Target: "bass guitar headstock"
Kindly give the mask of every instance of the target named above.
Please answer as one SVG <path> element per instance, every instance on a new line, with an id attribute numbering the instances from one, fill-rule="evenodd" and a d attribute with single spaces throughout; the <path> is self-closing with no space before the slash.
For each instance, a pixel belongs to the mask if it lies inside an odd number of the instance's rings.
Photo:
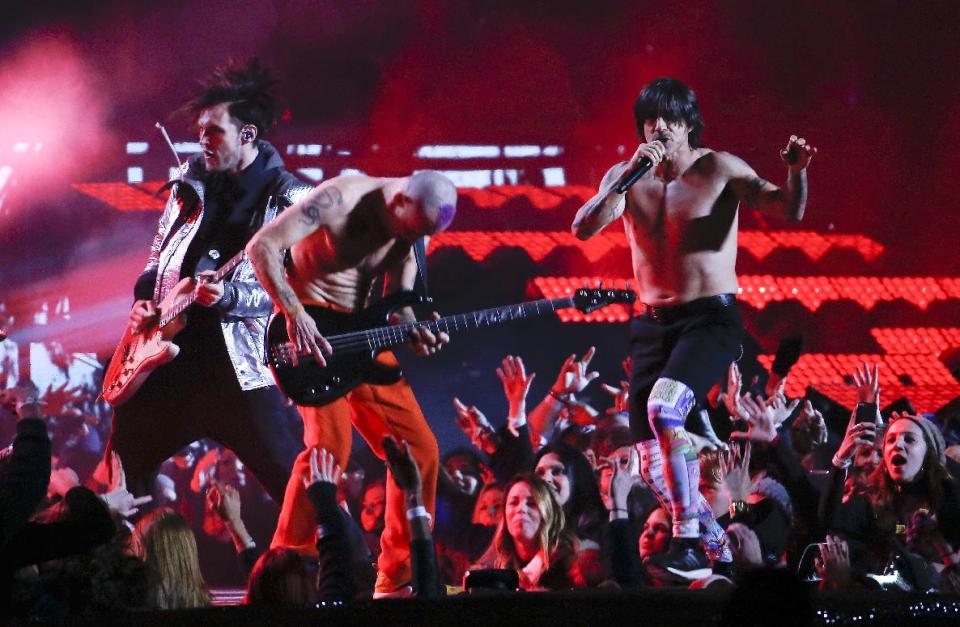
<path id="1" fill-rule="evenodd" d="M 590 313 L 608 305 L 615 304 L 632 304 L 636 299 L 636 293 L 631 289 L 618 289 L 598 287 L 599 288 L 588 288 L 584 287 L 575 291 L 573 295 L 574 306 L 583 313 Z"/>

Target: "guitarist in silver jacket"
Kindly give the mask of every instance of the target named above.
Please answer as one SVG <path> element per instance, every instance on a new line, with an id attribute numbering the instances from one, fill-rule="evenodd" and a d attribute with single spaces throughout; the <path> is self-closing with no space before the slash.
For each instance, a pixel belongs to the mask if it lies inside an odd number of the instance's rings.
<path id="1" fill-rule="evenodd" d="M 158 319 L 158 305 L 184 277 L 194 277 L 195 305 L 187 310 L 187 325 L 174 339 L 181 351 L 174 360 L 153 372 L 130 400 L 117 407 L 105 459 L 113 452 L 120 454 L 130 489 L 136 494 L 150 493 L 159 464 L 189 443 L 207 436 L 234 450 L 277 503 L 281 502 L 288 476 L 301 446 L 290 427 L 290 413 L 261 357 L 266 323 L 272 310 L 272 301 L 256 279 L 250 262 L 244 259 L 225 280 L 214 282 L 214 270 L 244 247 L 254 232 L 311 189 L 285 170 L 275 147 L 260 138 L 276 119 L 272 80 L 256 60 L 247 65 L 221 68 L 188 106 L 195 117 L 202 152 L 181 167 L 178 177 L 168 183 L 170 193 L 143 273 L 136 282 L 130 324 L 134 332 L 148 332 Z"/>

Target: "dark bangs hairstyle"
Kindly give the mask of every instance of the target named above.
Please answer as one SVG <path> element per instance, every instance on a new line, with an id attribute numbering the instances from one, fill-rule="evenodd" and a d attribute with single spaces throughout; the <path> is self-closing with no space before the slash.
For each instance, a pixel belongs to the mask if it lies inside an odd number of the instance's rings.
<path id="1" fill-rule="evenodd" d="M 564 467 L 564 471 L 570 483 L 571 492 L 569 500 L 562 508 L 567 519 L 566 525 L 568 530 L 572 531 L 582 539 L 587 538 L 592 539 L 599 526 L 607 520 L 607 511 L 601 500 L 597 478 L 587 458 L 578 450 L 562 442 L 556 442 L 540 449 L 535 457 L 534 468 L 546 454 L 556 454 Z"/>
<path id="2" fill-rule="evenodd" d="M 705 127 L 699 108 L 697 98 L 692 89 L 680 80 L 670 77 L 662 77 L 651 82 L 642 89 L 633 106 L 633 111 L 639 135 L 643 138 L 643 128 L 645 120 L 661 117 L 670 122 L 683 121 L 689 128 L 688 142 L 691 148 L 699 148 L 701 144 L 701 134 Z"/>
<path id="3" fill-rule="evenodd" d="M 200 89 L 184 107 L 194 118 L 204 109 L 222 103 L 228 103 L 228 111 L 240 127 L 248 124 L 256 126 L 258 137 L 262 138 L 268 129 L 276 123 L 278 116 L 277 103 L 274 91 L 277 83 L 268 70 L 256 57 L 245 64 L 239 64 L 231 60 L 227 65 L 218 67 L 207 81 L 201 83 Z"/>

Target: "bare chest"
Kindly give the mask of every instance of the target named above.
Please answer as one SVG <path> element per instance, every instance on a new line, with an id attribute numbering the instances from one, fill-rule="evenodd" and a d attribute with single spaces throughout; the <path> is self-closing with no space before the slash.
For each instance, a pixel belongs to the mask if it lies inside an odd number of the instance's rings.
<path id="1" fill-rule="evenodd" d="M 409 247 L 399 245 L 396 239 L 378 239 L 366 234 L 351 234 L 345 229 L 327 228 L 316 232 L 310 237 L 296 245 L 292 252 L 295 265 L 300 275 L 309 274 L 320 276 L 346 272 L 362 275 L 372 275 L 381 273 L 404 258 Z"/>
<path id="2" fill-rule="evenodd" d="M 627 202 L 627 219 L 638 229 L 647 233 L 651 236 L 665 236 L 671 232 L 682 230 L 690 223 L 708 218 L 717 212 L 736 207 L 736 199 L 726 193 L 724 184 L 711 177 L 704 177 L 689 173 L 671 181 L 652 178 L 632 187 Z"/>

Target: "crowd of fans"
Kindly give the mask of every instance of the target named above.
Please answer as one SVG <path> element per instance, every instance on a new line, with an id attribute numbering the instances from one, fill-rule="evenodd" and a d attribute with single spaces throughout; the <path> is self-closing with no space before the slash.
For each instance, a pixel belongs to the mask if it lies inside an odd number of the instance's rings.
<path id="1" fill-rule="evenodd" d="M 427 515 L 411 516 L 412 594 L 430 597 L 483 587 L 557 592 L 577 588 L 734 587 L 765 568 L 792 572 L 811 588 L 836 590 L 889 589 L 960 593 L 960 445 L 954 430 L 904 406 L 898 411 L 882 412 L 878 365 L 865 364 L 850 376 L 859 398 L 844 431 L 832 429 L 815 393 L 804 399 L 788 399 L 784 391 L 789 365 L 764 381 L 743 382 L 737 363 L 730 364 L 728 376 L 688 418 L 689 432 L 701 460 L 701 492 L 722 529 L 705 549 L 714 558 L 713 575 L 694 581 L 656 577 L 644 566 L 649 557 L 666 551 L 671 537 L 671 517 L 640 477 L 640 462 L 628 424 L 627 383 L 602 384 L 590 366 L 595 350 L 566 359 L 547 395 L 528 411 L 532 378 L 520 357 L 507 356 L 496 370 L 508 402 L 508 415 L 496 427 L 477 405 L 452 398 L 453 413 L 469 444 L 443 455 L 435 521 Z M 38 617 L 110 610 L 190 608 L 211 604 L 209 586 L 218 585 L 201 566 L 205 552 L 230 563 L 247 580 L 246 604 L 312 605 L 321 600 L 348 600 L 371 596 L 384 516 L 385 481 L 396 481 L 412 512 L 423 511 L 421 478 L 404 442 L 384 441 L 388 468 L 337 467 L 328 451 L 313 449 L 310 472 L 302 478 L 318 518 L 317 561 L 288 549 L 264 550 L 275 517 L 258 520 L 271 504 L 231 451 L 198 442 L 164 464 L 153 495 L 132 495 L 126 488 L 121 460 L 114 455 L 107 470 L 100 459 L 111 415 L 94 388 L 38 390 L 23 382 L 3 392 L 0 426 L 9 445 L 0 462 L 0 609 L 9 614 Z M 602 412 L 584 400 L 596 389 L 610 394 L 613 406 Z"/>

